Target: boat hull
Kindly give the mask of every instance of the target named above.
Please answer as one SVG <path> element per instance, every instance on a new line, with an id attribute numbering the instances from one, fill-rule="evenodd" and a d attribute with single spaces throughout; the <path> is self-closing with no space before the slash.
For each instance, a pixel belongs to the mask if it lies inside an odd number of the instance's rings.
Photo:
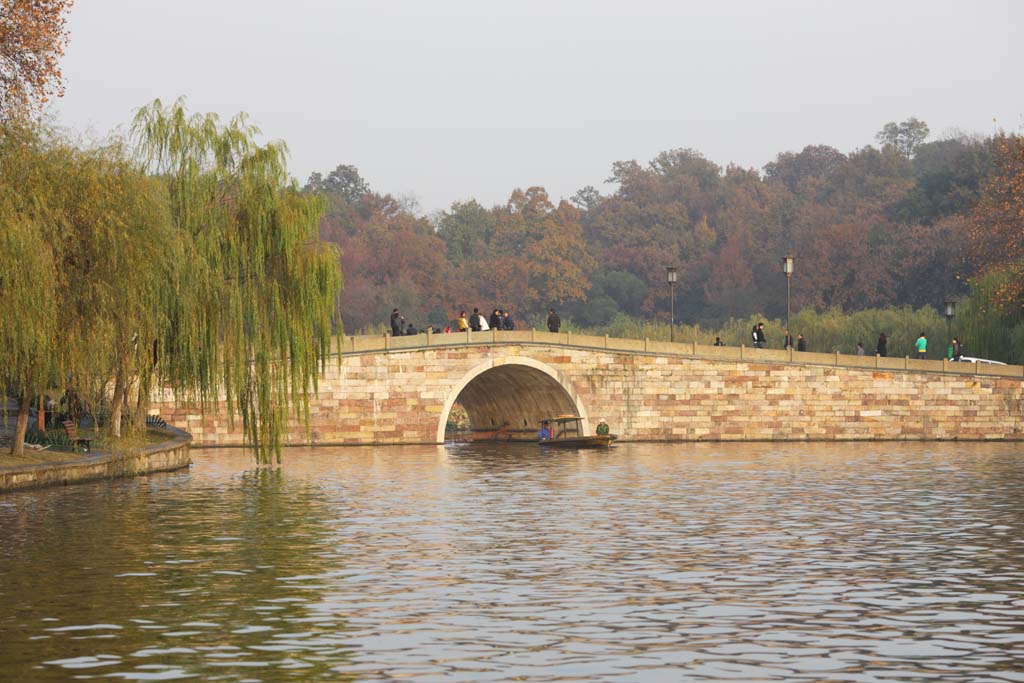
<path id="1" fill-rule="evenodd" d="M 538 445 L 542 448 L 608 448 L 617 437 L 614 435 L 595 435 L 593 436 L 571 437 L 560 439 L 554 439 L 538 441 Z"/>

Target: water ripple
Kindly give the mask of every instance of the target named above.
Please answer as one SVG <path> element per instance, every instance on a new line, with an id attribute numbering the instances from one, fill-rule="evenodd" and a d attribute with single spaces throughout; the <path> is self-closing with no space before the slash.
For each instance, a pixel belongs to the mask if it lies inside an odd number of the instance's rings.
<path id="1" fill-rule="evenodd" d="M 534 447 L 491 447 L 289 450 L 282 469 L 255 468 L 239 451 L 201 451 L 189 472 L 15 494 L 0 506 L 0 602 L 0 670 L 13 680 L 174 680 L 191 677 L 222 681 L 407 680 L 424 681 L 553 680 L 652 681 L 1024 681 L 1024 499 L 1024 451 L 1013 444 L 741 444 L 630 445 L 604 451 L 540 455 Z"/>

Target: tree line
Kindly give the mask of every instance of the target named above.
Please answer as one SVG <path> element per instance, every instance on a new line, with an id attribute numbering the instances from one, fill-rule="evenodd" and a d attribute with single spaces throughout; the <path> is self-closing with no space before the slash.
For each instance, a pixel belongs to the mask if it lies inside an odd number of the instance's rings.
<path id="1" fill-rule="evenodd" d="M 325 198 L 326 212 L 320 226 L 320 238 L 339 245 L 346 282 L 341 301 L 346 331 L 382 329 L 389 311 L 398 305 L 411 321 L 444 326 L 461 309 L 475 305 L 512 308 L 520 319 L 538 321 L 552 304 L 575 326 L 598 329 L 621 317 L 667 322 L 670 292 L 665 279 L 667 265 L 677 267 L 676 320 L 712 328 L 752 314 L 785 317 L 785 281 L 779 261 L 783 255 L 795 256 L 796 270 L 792 280 L 792 308 L 852 312 L 886 307 L 938 308 L 948 299 L 961 300 L 963 315 L 999 312 L 990 324 L 1009 331 L 1020 323 L 1020 282 L 1021 244 L 1021 138 L 1004 134 L 988 137 L 958 135 L 930 141 L 926 123 L 913 118 L 883 126 L 874 144 L 845 154 L 828 145 L 810 145 L 798 152 L 783 152 L 761 170 L 714 164 L 695 149 L 668 149 L 646 163 L 631 160 L 612 163 L 607 193 L 588 185 L 568 200 L 554 201 L 541 186 L 513 190 L 505 204 L 487 207 L 471 199 L 426 217 L 404 200 L 372 190 L 354 166 L 342 165 L 325 175 L 314 172 L 304 189 Z M 1009 339 L 995 344 L 1006 357 Z"/>

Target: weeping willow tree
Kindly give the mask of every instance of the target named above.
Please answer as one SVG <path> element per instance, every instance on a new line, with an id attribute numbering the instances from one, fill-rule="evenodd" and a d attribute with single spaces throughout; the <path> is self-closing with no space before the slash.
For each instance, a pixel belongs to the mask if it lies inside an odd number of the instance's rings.
<path id="1" fill-rule="evenodd" d="M 148 375 L 152 357 L 138 339 L 158 338 L 169 327 L 166 305 L 183 246 L 171 223 L 165 184 L 143 174 L 128 160 L 120 144 L 83 149 L 69 143 L 42 126 L 9 126 L 0 131 L 0 362 L 0 375 L 7 395 L 17 398 L 19 408 L 11 454 L 22 455 L 31 398 L 53 388 L 70 389 L 96 407 L 109 402 L 111 433 L 120 436 L 120 413 L 131 380 Z"/>
<path id="2" fill-rule="evenodd" d="M 284 143 L 257 144 L 258 130 L 241 114 L 224 124 L 215 114 L 189 115 L 181 100 L 167 108 L 158 100 L 138 111 L 132 126 L 133 143 L 146 171 L 162 177 L 168 189 L 171 220 L 188 238 L 186 274 L 179 280 L 169 311 L 169 329 L 160 342 L 159 377 L 187 400 L 197 400 L 205 410 L 216 403 L 222 390 L 230 417 L 241 414 L 244 430 L 260 462 L 278 461 L 290 405 L 308 426 L 308 399 L 328 358 L 336 298 L 342 282 L 334 249 L 317 241 L 317 227 L 324 208 L 319 198 L 302 193 L 286 174 Z"/>
<path id="3" fill-rule="evenodd" d="M 17 401 L 18 411 L 11 451 L 12 455 L 22 455 L 31 402 L 57 375 L 61 365 L 60 351 L 57 341 L 58 299 L 55 293 L 59 288 L 58 254 L 51 238 L 55 228 L 55 173 L 59 167 L 58 161 L 47 149 L 37 130 L 9 124 L 0 130 L 0 379 L 6 394 Z"/>
<path id="4" fill-rule="evenodd" d="M 62 268 L 71 282 L 68 294 L 61 299 L 62 333 L 77 350 L 68 369 L 69 382 L 90 397 L 95 405 L 109 401 L 109 431 L 112 437 L 121 437 L 122 414 L 132 383 L 152 376 L 153 358 L 150 341 L 166 335 L 170 322 L 166 307 L 173 298 L 173 287 L 184 259 L 183 237 L 172 224 L 165 184 L 142 173 L 128 158 L 121 144 L 116 143 L 76 153 L 76 162 L 67 165 L 60 184 L 70 203 L 59 219 L 59 234 L 65 250 Z M 136 419 L 129 423 L 140 429 L 145 421 Z"/>

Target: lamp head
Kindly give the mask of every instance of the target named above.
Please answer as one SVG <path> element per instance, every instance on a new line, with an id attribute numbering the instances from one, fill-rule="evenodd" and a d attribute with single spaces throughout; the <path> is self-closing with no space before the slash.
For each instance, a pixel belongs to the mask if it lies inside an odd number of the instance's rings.
<path id="1" fill-rule="evenodd" d="M 792 275 L 794 271 L 794 257 L 791 255 L 787 255 L 782 258 L 782 265 L 784 274 L 788 277 Z"/>

